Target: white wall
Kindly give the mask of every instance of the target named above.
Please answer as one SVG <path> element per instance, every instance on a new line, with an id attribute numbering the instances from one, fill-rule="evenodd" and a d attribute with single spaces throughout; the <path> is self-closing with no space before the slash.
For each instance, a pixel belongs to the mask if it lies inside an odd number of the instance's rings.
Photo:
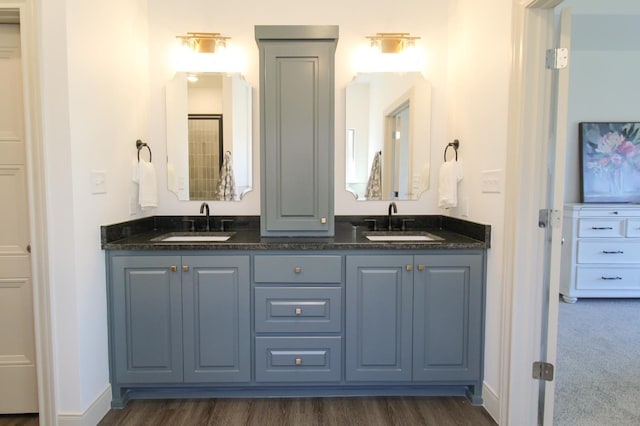
<path id="1" fill-rule="evenodd" d="M 482 172 L 488 170 L 500 170 L 503 177 L 506 158 L 509 75 L 511 60 L 511 10 L 512 4 L 510 0 L 496 0 L 489 2 L 479 2 L 475 0 L 460 0 L 452 4 L 450 22 L 449 70 L 447 116 L 450 139 L 456 138 L 460 140 L 459 158 L 464 167 L 464 176 L 459 189 L 459 206 L 451 212 L 458 217 L 468 213 L 469 219 L 492 225 L 491 247 L 488 258 L 487 281 L 485 373 L 485 405 L 497 419 L 503 392 L 500 388 L 501 344 L 503 286 L 512 284 L 503 282 L 502 269 L 504 240 L 504 182 L 500 193 L 483 193 L 480 185 Z M 432 169 L 442 163 L 441 155 L 433 154 L 432 159 Z"/>
<path id="2" fill-rule="evenodd" d="M 572 9 L 572 19 L 568 121 L 565 202 L 580 202 L 580 176 L 578 123 L 584 121 L 640 121 L 640 104 L 637 100 L 637 96 L 640 92 L 640 79 L 637 74 L 640 67 L 640 27 L 637 23 L 640 19 L 640 3 L 636 0 L 610 0 L 606 2 L 595 0 L 566 0 L 563 5 Z"/>
<path id="3" fill-rule="evenodd" d="M 119 0 L 106 3 L 87 2 L 80 0 L 48 0 L 42 4 L 43 100 L 49 231 L 51 288 L 53 295 L 55 362 L 58 414 L 72 416 L 83 413 L 109 387 L 104 253 L 100 248 L 100 225 L 126 219 L 128 211 L 128 194 L 131 158 L 135 153 L 135 139 L 146 139 L 147 129 L 148 98 L 146 46 L 146 0 Z M 105 171 L 107 178 L 107 193 L 93 195 L 90 188 L 90 174 L 92 170 Z"/>

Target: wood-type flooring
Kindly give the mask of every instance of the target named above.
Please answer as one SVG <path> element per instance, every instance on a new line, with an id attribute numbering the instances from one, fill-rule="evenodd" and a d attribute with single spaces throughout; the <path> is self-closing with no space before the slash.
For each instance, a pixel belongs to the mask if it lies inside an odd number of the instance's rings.
<path id="1" fill-rule="evenodd" d="M 430 426 L 496 426 L 495 422 L 482 407 L 472 406 L 466 398 L 458 397 L 350 397 L 346 398 L 284 398 L 262 399 L 194 399 L 172 400 L 131 400 L 124 409 L 111 409 L 98 426 L 126 426 L 130 425 L 177 426 L 219 425 L 232 426 L 362 426 L 409 426 L 413 425 Z M 0 418 L 0 426 L 38 426 L 38 415 L 15 416 L 3 414 Z"/>

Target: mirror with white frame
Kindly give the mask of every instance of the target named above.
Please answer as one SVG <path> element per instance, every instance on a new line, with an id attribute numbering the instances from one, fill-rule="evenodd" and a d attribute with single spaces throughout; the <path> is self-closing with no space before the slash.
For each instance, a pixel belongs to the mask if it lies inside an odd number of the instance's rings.
<path id="1" fill-rule="evenodd" d="M 168 188 L 181 200 L 239 200 L 252 189 L 252 88 L 239 73 L 200 72 L 196 73 L 178 72 L 166 86 L 167 167 Z"/>
<path id="2" fill-rule="evenodd" d="M 389 72 L 359 73 L 346 88 L 346 190 L 352 193 L 357 200 L 416 200 L 429 188 L 430 148 L 431 89 L 429 82 L 418 72 L 393 73 Z"/>

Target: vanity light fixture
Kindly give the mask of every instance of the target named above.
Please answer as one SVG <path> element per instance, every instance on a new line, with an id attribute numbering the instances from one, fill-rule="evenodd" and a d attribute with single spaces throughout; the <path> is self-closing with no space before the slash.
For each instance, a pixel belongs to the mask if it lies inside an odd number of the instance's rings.
<path id="1" fill-rule="evenodd" d="M 176 36 L 181 42 L 182 46 L 189 49 L 195 53 L 215 53 L 226 48 L 226 43 L 231 37 L 223 36 L 219 33 L 211 33 L 189 32 L 185 35 Z"/>
<path id="2" fill-rule="evenodd" d="M 410 33 L 377 33 L 374 35 L 365 37 L 371 41 L 371 47 L 383 53 L 399 53 L 410 47 L 415 47 L 415 40 L 420 39 L 420 37 L 410 35 Z"/>

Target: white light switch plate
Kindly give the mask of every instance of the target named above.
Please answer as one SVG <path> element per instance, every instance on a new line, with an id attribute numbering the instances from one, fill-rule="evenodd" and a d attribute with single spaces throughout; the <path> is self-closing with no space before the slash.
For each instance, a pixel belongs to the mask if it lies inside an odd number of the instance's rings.
<path id="1" fill-rule="evenodd" d="M 503 182 L 503 175 L 502 170 L 498 169 L 496 170 L 486 170 L 482 172 L 481 185 L 481 191 L 484 193 L 501 193 L 504 185 Z"/>
<path id="2" fill-rule="evenodd" d="M 106 181 L 106 172 L 102 171 L 91 171 L 91 177 L 90 175 L 91 183 L 91 194 L 102 194 L 107 192 Z"/>

